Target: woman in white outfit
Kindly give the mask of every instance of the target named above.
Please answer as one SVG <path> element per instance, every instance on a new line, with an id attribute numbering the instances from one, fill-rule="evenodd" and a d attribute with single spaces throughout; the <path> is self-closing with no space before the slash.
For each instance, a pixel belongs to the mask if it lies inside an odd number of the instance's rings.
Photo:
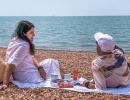
<path id="1" fill-rule="evenodd" d="M 61 79 L 60 71 L 59 66 L 59 62 L 56 60 L 52 59 L 48 59 L 44 60 L 39 64 L 37 60 L 36 61 L 34 54 L 35 56 L 35 47 L 33 43 L 33 39 L 35 35 L 35 27 L 31 22 L 24 20 L 23 20 L 19 22 L 17 27 L 13 35 L 12 36 L 11 42 L 9 44 L 7 49 L 6 54 L 5 64 L 3 65 L 5 68 L 5 70 L 3 76 L 3 84 L 0 88 L 3 89 L 7 87 L 9 82 L 10 76 L 12 75 L 14 80 L 16 80 L 22 82 L 33 83 L 37 83 L 42 82 L 48 78 L 50 78 L 52 72 L 53 73 L 58 74 L 59 79 Z"/>

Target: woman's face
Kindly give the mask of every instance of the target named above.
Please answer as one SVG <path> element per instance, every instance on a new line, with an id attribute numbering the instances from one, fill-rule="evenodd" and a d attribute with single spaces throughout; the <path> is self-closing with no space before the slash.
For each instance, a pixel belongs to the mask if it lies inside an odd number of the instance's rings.
<path id="1" fill-rule="evenodd" d="M 95 43 L 97 44 L 96 49 L 97 54 L 100 56 L 108 54 L 112 54 L 112 52 L 103 52 L 98 44 L 99 43 Z"/>
<path id="2" fill-rule="evenodd" d="M 32 43 L 33 40 L 33 36 L 34 38 L 35 34 L 34 30 L 35 32 L 34 27 L 33 27 L 28 31 L 27 31 L 25 35 Z"/>

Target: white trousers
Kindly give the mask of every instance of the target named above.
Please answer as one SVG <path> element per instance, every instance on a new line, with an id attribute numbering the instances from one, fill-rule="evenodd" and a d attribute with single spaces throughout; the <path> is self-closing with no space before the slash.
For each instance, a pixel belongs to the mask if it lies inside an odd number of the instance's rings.
<path id="1" fill-rule="evenodd" d="M 40 64 L 44 69 L 45 70 L 47 79 L 50 79 L 51 78 L 51 74 L 55 74 L 58 75 L 58 78 L 61 79 L 60 68 L 59 69 L 59 64 L 58 60 L 57 60 L 50 58 L 51 59 L 46 59 L 40 62 Z"/>

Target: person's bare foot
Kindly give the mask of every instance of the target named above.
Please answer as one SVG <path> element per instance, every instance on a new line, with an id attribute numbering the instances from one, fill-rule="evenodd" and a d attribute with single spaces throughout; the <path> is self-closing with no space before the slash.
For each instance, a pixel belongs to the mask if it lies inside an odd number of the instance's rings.
<path id="1" fill-rule="evenodd" d="M 95 84 L 94 84 L 90 82 L 87 88 L 91 89 L 95 89 Z"/>
<path id="2" fill-rule="evenodd" d="M 95 85 L 94 80 L 88 81 L 89 80 L 83 82 L 83 86 L 90 89 L 95 89 Z"/>
<path id="3" fill-rule="evenodd" d="M 0 88 L 0 90 L 5 90 L 7 87 L 7 85 L 1 85 Z"/>

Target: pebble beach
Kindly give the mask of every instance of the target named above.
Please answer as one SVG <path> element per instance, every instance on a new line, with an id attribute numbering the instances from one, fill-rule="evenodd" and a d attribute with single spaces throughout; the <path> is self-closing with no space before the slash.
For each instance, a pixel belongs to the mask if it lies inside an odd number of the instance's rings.
<path id="1" fill-rule="evenodd" d="M 15 86 L 11 83 L 10 83 L 8 88 L 6 90 L 2 91 L 0 91 L 0 100 L 80 100 L 105 100 L 130 100 L 130 96 L 118 95 L 109 94 L 105 93 L 82 93 L 76 92 L 60 89 L 41 88 L 37 89 L 21 89 Z M 56 50 L 52 50 L 36 49 L 36 53 L 35 56 L 38 60 L 39 62 L 43 60 L 43 59 L 52 58 L 59 60 L 60 63 L 60 67 L 63 69 L 64 73 L 71 73 L 73 69 L 78 69 L 79 76 L 90 80 L 91 78 L 92 80 L 91 64 L 92 60 L 96 57 L 96 53 L 95 52 L 81 51 L 66 51 Z M 0 57 L 4 59 L 5 57 L 6 48 L 0 48 Z M 126 58 L 130 57 L 130 53 L 126 53 Z"/>

